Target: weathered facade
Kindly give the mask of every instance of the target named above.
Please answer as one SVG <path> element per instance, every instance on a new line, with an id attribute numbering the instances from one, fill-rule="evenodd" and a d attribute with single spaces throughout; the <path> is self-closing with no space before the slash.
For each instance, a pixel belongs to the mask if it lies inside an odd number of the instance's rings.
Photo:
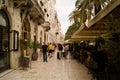
<path id="1" fill-rule="evenodd" d="M 47 9 L 46 13 L 47 15 L 46 16 L 46 20 L 50 22 L 50 31 L 48 33 L 48 42 L 51 43 L 49 42 L 53 43 L 57 43 L 59 39 L 58 37 L 61 35 L 59 35 L 60 31 L 60 27 L 62 27 L 58 24 L 60 24 L 58 20 L 56 10 L 55 12 L 55 7 L 56 1 L 55 0 L 51 0 L 47 1 L 49 0 L 44 0 L 43 2 L 45 6 L 46 11 Z"/>
<path id="2" fill-rule="evenodd" d="M 43 43 L 43 42 L 47 43 L 51 41 L 49 37 L 51 37 L 53 40 L 53 37 L 56 38 L 52 35 L 55 35 L 57 29 L 59 33 L 58 25 L 60 27 L 57 22 L 53 23 L 58 19 L 55 19 L 56 13 L 54 8 L 55 2 L 56 1 L 51 0 L 47 1 L 49 0 L 1 0 L 0 3 L 0 71 L 5 70 L 11 68 L 16 69 L 21 66 L 20 63 L 20 59 L 21 55 L 26 54 L 30 54 L 33 52 L 30 53 L 29 48 L 31 46 L 26 46 L 29 44 L 27 43 L 28 41 L 33 42 L 38 42 L 41 46 Z M 25 53 L 23 53 L 23 48 L 24 50 Z M 56 30 L 51 30 L 49 29 L 54 29 Z M 48 6 L 51 5 L 53 5 L 50 7 Z M 54 25 L 58 24 L 57 25 L 57 26 Z M 40 51 L 38 50 L 37 50 L 38 52 Z M 49 5 L 47 5 L 48 3 Z"/>

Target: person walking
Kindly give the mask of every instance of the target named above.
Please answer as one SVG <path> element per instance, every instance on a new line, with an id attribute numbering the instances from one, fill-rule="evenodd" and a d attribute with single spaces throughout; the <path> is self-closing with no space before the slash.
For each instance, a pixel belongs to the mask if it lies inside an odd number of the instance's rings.
<path id="1" fill-rule="evenodd" d="M 62 44 L 58 44 L 58 54 L 60 55 L 57 56 L 59 60 L 60 58 L 61 60 L 62 54 L 63 47 Z"/>
<path id="2" fill-rule="evenodd" d="M 51 57 L 53 56 L 52 52 L 53 54 L 53 46 L 51 42 L 48 46 L 49 54 L 50 58 Z"/>
<path id="3" fill-rule="evenodd" d="M 47 57 L 48 45 L 46 45 L 45 42 L 42 46 L 43 58 L 43 62 L 48 62 L 47 59 Z"/>

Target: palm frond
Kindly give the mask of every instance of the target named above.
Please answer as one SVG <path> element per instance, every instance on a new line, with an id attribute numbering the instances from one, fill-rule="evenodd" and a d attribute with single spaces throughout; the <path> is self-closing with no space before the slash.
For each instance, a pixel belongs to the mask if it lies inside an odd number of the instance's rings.
<path id="1" fill-rule="evenodd" d="M 77 0 L 75 4 L 76 8 L 80 3 L 80 0 Z"/>
<path id="2" fill-rule="evenodd" d="M 69 15 L 69 20 L 72 21 L 78 21 L 78 19 L 80 15 L 80 11 L 78 10 L 73 10 Z"/>

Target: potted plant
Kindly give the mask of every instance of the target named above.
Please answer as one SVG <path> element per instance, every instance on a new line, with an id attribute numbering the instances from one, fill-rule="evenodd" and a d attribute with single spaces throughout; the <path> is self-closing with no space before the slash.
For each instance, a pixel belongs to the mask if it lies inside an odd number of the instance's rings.
<path id="1" fill-rule="evenodd" d="M 25 46 L 26 42 L 24 39 L 20 39 L 20 45 L 21 55 L 19 61 L 20 65 L 19 63 L 20 66 L 24 67 L 24 62 L 23 64 L 24 59 L 23 59 L 26 54 L 26 50 L 27 46 L 26 45 Z"/>
<path id="2" fill-rule="evenodd" d="M 33 41 L 35 42 L 32 42 L 33 51 L 32 56 L 32 60 L 35 60 L 33 61 L 37 60 L 38 56 L 37 48 L 39 48 L 39 43 L 37 41 Z"/>
<path id="3" fill-rule="evenodd" d="M 32 44 L 30 39 L 24 40 L 26 39 L 20 39 L 20 46 L 21 52 L 20 63 L 22 66 L 23 62 L 22 64 L 23 60 L 23 58 L 26 56 L 30 56 L 32 51 L 31 52 L 32 48 Z"/>

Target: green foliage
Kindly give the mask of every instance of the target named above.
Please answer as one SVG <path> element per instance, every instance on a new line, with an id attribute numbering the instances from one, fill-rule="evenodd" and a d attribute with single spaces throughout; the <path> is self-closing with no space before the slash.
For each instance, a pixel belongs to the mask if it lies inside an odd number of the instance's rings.
<path id="1" fill-rule="evenodd" d="M 36 49 L 40 47 L 40 43 L 39 45 L 38 41 L 34 41 L 32 42 L 32 46 L 35 50 Z"/>
<path id="2" fill-rule="evenodd" d="M 30 39 L 25 43 L 27 43 L 27 47 L 32 48 L 32 43 Z"/>
<path id="3" fill-rule="evenodd" d="M 80 22 L 76 22 L 70 26 L 69 27 L 65 35 L 65 40 L 69 39 L 70 37 L 71 39 L 71 35 L 79 28 L 80 24 Z"/>
<path id="4" fill-rule="evenodd" d="M 108 3 L 112 0 L 106 0 L 108 1 L 104 0 L 76 0 L 75 7 L 76 5 L 76 9 L 71 12 L 70 16 L 70 20 L 78 21 L 76 20 L 79 19 L 81 23 L 83 23 L 87 20 L 85 19 L 90 19 L 91 18 L 91 14 L 92 15 L 95 13 L 96 14 L 101 10 L 101 6 L 107 5 L 105 4 Z M 93 14 L 93 7 L 95 10 L 95 11 Z"/>
<path id="5" fill-rule="evenodd" d="M 24 50 L 28 48 L 33 48 L 37 46 L 38 44 L 38 42 L 32 42 L 30 39 L 26 40 L 22 39 L 21 38 L 20 43 L 21 50 Z"/>
<path id="6" fill-rule="evenodd" d="M 69 20 L 75 22 L 71 25 L 70 25 L 65 37 L 65 40 L 69 39 L 70 37 L 71 39 L 71 35 L 79 28 L 80 24 L 87 22 L 86 21 L 86 19 L 90 19 L 92 17 L 90 16 L 94 14 L 92 13 L 93 9 L 93 6 L 95 6 L 95 11 L 96 13 L 100 11 L 101 7 L 101 5 L 102 5 L 107 1 L 105 0 L 91 0 L 93 1 L 87 0 L 77 0 L 75 4 L 76 8 L 76 9 L 71 12 L 69 16 Z M 109 3 L 109 0 L 108 1 Z"/>
<path id="7" fill-rule="evenodd" d="M 26 42 L 26 41 L 22 39 L 20 39 L 20 46 L 21 50 L 23 50 L 27 48 L 26 44 L 25 46 Z"/>
<path id="8" fill-rule="evenodd" d="M 106 27 L 108 28 L 109 32 L 112 36 L 110 39 L 105 40 L 105 45 L 102 45 L 103 48 L 108 50 L 108 52 L 109 50 L 112 56 L 110 60 L 110 63 L 112 67 L 111 68 L 112 71 L 114 72 L 118 71 L 116 72 L 120 72 L 120 67 L 119 69 L 120 65 L 120 22 L 119 24 L 120 20 L 119 18 L 113 20 L 115 21 L 111 24 L 107 24 Z"/>
<path id="9" fill-rule="evenodd" d="M 73 10 L 69 15 L 69 21 L 72 22 L 73 20 L 74 23 L 79 21 L 80 17 L 80 11 L 78 10 Z"/>
<path id="10" fill-rule="evenodd" d="M 120 67 L 119 69 L 120 65 L 120 40 L 118 41 L 117 42 L 112 39 L 108 39 L 110 40 L 105 40 L 105 45 L 102 45 L 102 48 L 109 51 L 111 55 L 111 56 L 109 59 L 108 57 L 109 61 L 110 67 L 109 65 L 110 69 L 109 71 L 112 72 L 120 72 Z"/>

